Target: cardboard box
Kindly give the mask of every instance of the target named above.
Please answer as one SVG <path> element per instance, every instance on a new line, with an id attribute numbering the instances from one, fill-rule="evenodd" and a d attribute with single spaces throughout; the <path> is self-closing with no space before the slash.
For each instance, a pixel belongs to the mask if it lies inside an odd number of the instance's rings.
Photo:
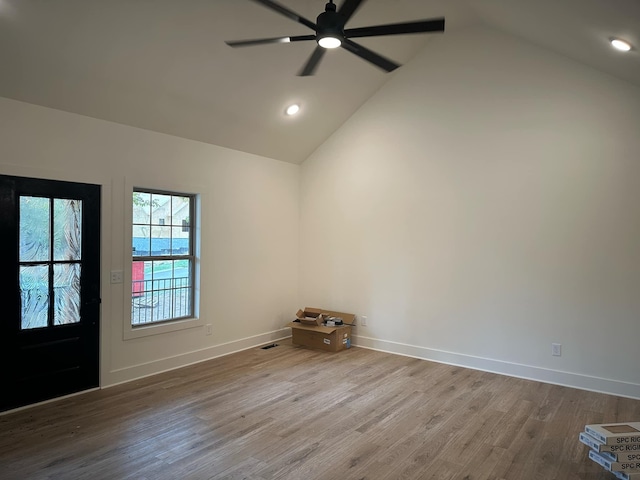
<path id="1" fill-rule="evenodd" d="M 350 348 L 351 344 L 351 326 L 336 326 L 332 327 L 318 326 L 309 326 L 295 322 L 291 322 L 288 326 L 292 327 L 292 344 L 328 351 L 335 352 Z"/>
<path id="2" fill-rule="evenodd" d="M 299 309 L 296 314 L 296 320 L 300 323 L 306 325 L 320 326 L 323 322 L 323 317 L 321 313 L 316 309 L 307 309 L 303 310 Z"/>
<path id="3" fill-rule="evenodd" d="M 334 352 L 344 350 L 351 347 L 351 337 L 352 325 L 355 319 L 355 315 L 347 313 L 307 307 L 303 310 L 299 310 L 296 316 L 297 320 L 288 324 L 292 331 L 292 344 Z M 331 326 L 329 327 L 320 323 L 324 317 L 337 317 L 343 319 L 344 325 Z M 311 319 L 315 320 L 314 322 L 301 320 Z"/>
<path id="4" fill-rule="evenodd" d="M 305 310 L 298 310 L 297 318 L 301 311 L 305 317 L 311 317 L 315 318 L 319 316 L 323 316 L 323 319 L 327 317 L 334 317 L 341 318 L 344 324 L 349 325 L 353 325 L 355 321 L 355 315 L 350 313 L 340 312 L 323 309 L 312 307 L 305 307 Z"/>

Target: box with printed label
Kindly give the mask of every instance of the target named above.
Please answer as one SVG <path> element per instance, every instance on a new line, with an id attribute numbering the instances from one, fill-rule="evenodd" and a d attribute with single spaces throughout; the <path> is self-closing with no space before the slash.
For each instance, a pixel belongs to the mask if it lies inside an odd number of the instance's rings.
<path id="1" fill-rule="evenodd" d="M 352 325 L 355 319 L 355 315 L 347 313 L 307 307 L 303 311 L 299 311 L 296 316 L 296 320 L 286 325 L 292 329 L 292 344 L 328 351 L 335 352 L 350 348 L 351 344 L 351 337 Z M 312 324 L 301 322 L 301 312 L 312 312 L 318 316 L 324 318 L 331 318 L 335 321 L 342 321 L 341 325 L 326 326 L 325 324 Z"/>

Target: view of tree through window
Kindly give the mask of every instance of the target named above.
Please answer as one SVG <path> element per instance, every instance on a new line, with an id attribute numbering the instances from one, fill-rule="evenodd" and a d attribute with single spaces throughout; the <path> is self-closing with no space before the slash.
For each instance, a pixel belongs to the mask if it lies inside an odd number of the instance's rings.
<path id="1" fill-rule="evenodd" d="M 132 325 L 144 325 L 189 317 L 193 316 L 193 276 L 194 269 L 193 226 L 194 197 L 183 194 L 136 189 L 133 193 L 132 258 Z"/>

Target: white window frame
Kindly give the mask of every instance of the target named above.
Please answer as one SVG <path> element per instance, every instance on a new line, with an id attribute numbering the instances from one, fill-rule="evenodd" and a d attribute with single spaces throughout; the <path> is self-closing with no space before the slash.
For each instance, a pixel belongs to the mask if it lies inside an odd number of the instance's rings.
<path id="1" fill-rule="evenodd" d="M 135 182 L 128 178 L 125 182 L 124 234 L 125 245 L 124 252 L 124 296 L 123 300 L 124 312 L 123 338 L 126 340 L 160 334 L 204 326 L 201 299 L 200 273 L 202 260 L 201 237 L 202 228 L 201 221 L 201 214 L 202 194 L 180 185 L 172 185 L 161 187 L 148 184 L 151 182 L 139 181 Z M 137 325 L 132 325 L 132 277 L 133 255 L 132 249 L 133 225 L 133 192 L 138 189 L 174 195 L 189 195 L 195 203 L 193 207 L 194 217 L 192 227 L 194 265 L 192 282 L 193 288 L 192 317 L 164 321 L 160 323 Z"/>

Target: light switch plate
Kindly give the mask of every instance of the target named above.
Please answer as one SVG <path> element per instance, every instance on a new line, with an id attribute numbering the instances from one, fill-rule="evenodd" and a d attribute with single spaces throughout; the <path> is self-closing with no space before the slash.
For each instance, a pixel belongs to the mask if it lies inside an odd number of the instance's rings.
<path id="1" fill-rule="evenodd" d="M 123 283 L 123 271 L 111 271 L 111 275 L 110 282 L 112 284 L 119 284 Z"/>

